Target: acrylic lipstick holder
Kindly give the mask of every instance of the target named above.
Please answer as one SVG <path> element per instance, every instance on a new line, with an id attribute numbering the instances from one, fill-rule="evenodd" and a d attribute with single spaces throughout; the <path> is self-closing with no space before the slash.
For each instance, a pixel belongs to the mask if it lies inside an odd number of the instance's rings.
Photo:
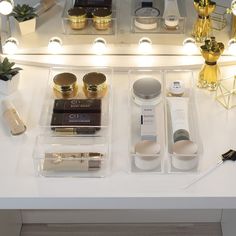
<path id="1" fill-rule="evenodd" d="M 66 0 L 62 14 L 62 25 L 63 33 L 67 35 L 115 35 L 116 33 L 117 25 L 116 6 L 116 1 L 114 0 L 112 2 L 112 13 L 110 26 L 107 29 L 103 30 L 99 30 L 94 27 L 92 17 L 87 17 L 87 22 L 86 26 L 82 29 L 77 29 L 79 30 L 72 29 L 70 25 L 70 21 L 68 15 L 68 10 L 74 7 L 74 1 L 72 0 Z"/>
<path id="2" fill-rule="evenodd" d="M 90 68 L 84 67 L 70 68 L 51 68 L 49 75 L 49 79 L 42 108 L 39 124 L 40 128 L 40 132 L 36 142 L 33 156 L 37 175 L 41 176 L 60 177 L 103 177 L 109 174 L 110 166 L 110 151 L 111 129 L 111 123 L 112 83 L 111 85 L 113 71 L 109 68 Z M 88 73 L 95 72 L 103 73 L 106 77 L 107 91 L 105 95 L 101 100 L 101 125 L 97 126 L 83 126 L 73 125 L 73 129 L 78 130 L 83 130 L 83 132 L 74 133 L 66 132 L 57 132 L 54 130 L 58 128 L 63 129 L 70 129 L 71 126 L 62 125 L 58 126 L 51 126 L 51 122 L 53 111 L 54 100 L 58 99 L 55 94 L 53 88 L 53 79 L 56 75 L 65 72 L 73 73 L 77 77 L 78 85 L 78 92 L 76 97 L 70 99 L 86 99 L 83 89 L 83 76 Z M 76 171 L 68 169 L 67 171 L 60 171 L 60 168 L 55 168 L 55 172 L 51 167 L 50 172 L 45 166 L 45 153 L 88 153 L 99 152 L 103 155 L 100 168 L 92 171 L 90 170 Z M 94 133 L 86 132 L 87 129 L 96 131 Z"/>
<path id="3" fill-rule="evenodd" d="M 155 105 L 156 113 L 156 131 L 157 137 L 156 142 L 161 145 L 160 152 L 156 154 L 144 155 L 137 154 L 135 151 L 135 146 L 138 142 L 142 141 L 141 134 L 141 105 L 139 105 L 134 102 L 132 89 L 133 87 L 133 83 L 137 80 L 143 78 L 154 78 L 160 82 L 163 86 L 162 78 L 162 74 L 160 71 L 150 70 L 133 70 L 129 72 L 129 112 L 130 110 L 129 119 L 129 124 L 130 128 L 129 133 L 130 134 L 129 141 L 129 161 L 128 165 L 129 169 L 128 171 L 132 173 L 142 174 L 143 173 L 150 173 L 148 174 L 157 173 L 163 173 L 164 169 L 163 170 L 165 147 L 164 114 L 163 87 L 158 99 L 158 103 Z M 146 158 L 155 159 L 160 164 L 156 165 L 155 163 L 153 168 L 151 167 L 147 170 L 138 167 L 135 163 L 135 158 L 145 158 L 145 156 L 149 156 Z"/>
<path id="4" fill-rule="evenodd" d="M 177 80 L 182 82 L 185 87 L 185 93 L 181 96 L 188 99 L 188 114 L 189 132 L 190 140 L 196 144 L 198 148 L 197 152 L 195 154 L 187 155 L 183 155 L 177 154 L 173 152 L 173 139 L 172 124 L 171 119 L 170 108 L 168 104 L 167 99 L 165 99 L 165 123 L 166 131 L 167 165 L 167 169 L 169 173 L 182 173 L 195 172 L 199 172 L 199 165 L 201 157 L 203 150 L 202 143 L 200 137 L 198 125 L 198 116 L 196 108 L 194 91 L 193 88 L 193 75 L 192 71 L 176 70 L 172 70 L 168 71 L 165 71 L 164 75 L 165 87 L 165 98 L 174 97 L 169 93 L 169 88 L 172 82 Z M 173 164 L 176 160 L 179 161 L 180 159 L 180 168 L 175 168 L 175 164 Z"/>

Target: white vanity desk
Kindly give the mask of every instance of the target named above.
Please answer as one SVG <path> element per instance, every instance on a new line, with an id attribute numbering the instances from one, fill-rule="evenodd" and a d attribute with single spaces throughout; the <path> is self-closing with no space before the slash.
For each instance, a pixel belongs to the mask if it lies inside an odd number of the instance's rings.
<path id="1" fill-rule="evenodd" d="M 203 61 L 200 56 L 190 57 L 177 57 L 173 56 L 151 57 L 109 56 L 11 56 L 23 69 L 19 92 L 9 97 L 14 103 L 26 122 L 28 130 L 24 135 L 17 137 L 11 137 L 1 120 L 0 125 L 0 148 L 1 152 L 0 179 L 0 210 L 21 210 L 14 212 L 20 215 L 18 227 L 21 223 L 62 223 L 143 222 L 222 222 L 224 235 L 236 235 L 227 233 L 234 225 L 236 212 L 236 190 L 235 185 L 236 173 L 236 163 L 227 162 L 187 190 L 182 188 L 197 176 L 193 174 L 150 174 L 137 175 L 128 173 L 128 107 L 127 103 L 128 87 L 127 70 L 131 67 L 145 67 L 170 68 L 179 66 L 183 69 L 193 68 L 195 72 L 195 79 L 200 65 Z M 113 89 L 113 122 L 112 155 L 113 162 L 111 175 L 104 178 L 92 179 L 84 178 L 42 178 L 35 176 L 32 155 L 36 135 L 39 135 L 38 122 L 50 65 L 95 66 L 98 62 L 100 66 L 110 66 L 114 68 Z M 234 109 L 228 111 L 215 101 L 213 93 L 202 90 L 196 89 L 196 100 L 199 119 L 200 133 L 204 150 L 201 170 L 211 167 L 219 160 L 219 156 L 231 148 L 236 150 L 236 110 Z M 221 68 L 224 75 L 232 75 L 236 68 L 233 65 L 234 57 L 222 57 L 220 62 L 227 67 Z"/>

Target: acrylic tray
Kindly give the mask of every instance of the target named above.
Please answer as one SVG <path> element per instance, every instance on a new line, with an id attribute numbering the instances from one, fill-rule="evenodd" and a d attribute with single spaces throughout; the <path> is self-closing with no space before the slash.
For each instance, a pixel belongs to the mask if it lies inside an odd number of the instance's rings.
<path id="1" fill-rule="evenodd" d="M 166 119 L 166 135 L 167 139 L 168 169 L 168 173 L 178 173 L 197 172 L 198 170 L 199 164 L 203 150 L 201 141 L 198 130 L 198 121 L 194 95 L 193 86 L 193 76 L 192 71 L 178 71 L 172 70 L 174 71 L 165 71 L 164 75 L 165 85 L 165 93 L 166 99 L 165 103 Z M 171 116 L 170 107 L 168 101 L 168 97 L 172 97 L 177 99 L 181 97 L 187 102 L 188 112 L 189 133 L 190 139 L 193 142 L 197 145 L 197 151 L 193 154 L 176 154 L 173 150 L 173 143 L 174 145 L 173 137 Z M 172 96 L 169 91 L 170 84 L 176 80 L 180 81 L 184 84 L 185 90 L 184 94 L 179 97 Z"/>
<path id="2" fill-rule="evenodd" d="M 156 142 L 159 143 L 161 148 L 159 153 L 151 154 L 147 155 L 147 154 L 143 155 L 136 153 L 135 149 L 135 145 L 141 141 L 142 141 L 141 134 L 141 106 L 135 103 L 134 100 L 132 91 L 133 83 L 137 80 L 143 78 L 154 78 L 160 82 L 163 86 L 162 79 L 162 74 L 160 71 L 150 70 L 133 70 L 129 72 L 129 112 L 130 110 L 129 119 L 129 124 L 130 128 L 129 133 L 130 134 L 129 141 L 129 172 L 136 173 L 163 173 L 163 164 L 165 149 L 164 115 L 164 111 L 163 92 L 159 96 L 159 101 L 157 105 L 155 105 L 155 115 L 157 119 L 156 124 L 157 124 L 156 128 L 156 132 L 157 136 Z M 144 161 L 144 167 L 140 168 L 139 164 L 135 164 L 140 161 Z"/>
<path id="3" fill-rule="evenodd" d="M 54 177 L 103 177 L 109 174 L 110 166 L 110 157 L 108 141 L 106 137 L 92 137 L 51 137 L 43 135 L 37 137 L 37 138 L 33 155 L 35 168 L 37 176 Z"/>
<path id="4" fill-rule="evenodd" d="M 71 28 L 69 19 L 68 14 L 68 10 L 72 8 L 73 8 L 74 2 L 73 0 L 66 0 L 62 15 L 62 23 L 63 33 L 67 35 L 112 35 L 116 34 L 117 23 L 116 12 L 115 1 L 112 2 L 114 2 L 112 8 L 112 16 L 111 23 L 109 28 L 105 30 L 97 30 L 93 25 L 93 19 L 91 18 L 87 18 L 87 24 L 85 28 L 83 29 L 76 30 Z"/>
<path id="5" fill-rule="evenodd" d="M 50 71 L 48 85 L 41 113 L 40 121 L 40 125 L 43 130 L 45 134 L 52 136 L 98 136 L 103 137 L 109 135 L 111 110 L 111 88 L 112 70 L 108 68 L 83 68 L 85 67 L 77 68 L 62 68 L 52 68 Z M 102 73 L 106 76 L 107 90 L 105 96 L 101 100 L 101 125 L 97 126 L 80 126 L 76 125 L 70 126 L 51 126 L 51 122 L 53 111 L 54 100 L 58 98 L 54 95 L 53 86 L 53 79 L 56 75 L 65 72 L 73 73 L 77 77 L 78 85 L 78 95 L 73 98 L 80 99 L 87 99 L 83 91 L 83 82 L 82 80 L 84 75 L 90 72 L 98 72 Z M 76 134 L 68 132 L 55 132 L 55 129 L 59 129 L 57 128 L 62 128 L 66 130 L 66 128 L 74 128 L 78 130 Z"/>

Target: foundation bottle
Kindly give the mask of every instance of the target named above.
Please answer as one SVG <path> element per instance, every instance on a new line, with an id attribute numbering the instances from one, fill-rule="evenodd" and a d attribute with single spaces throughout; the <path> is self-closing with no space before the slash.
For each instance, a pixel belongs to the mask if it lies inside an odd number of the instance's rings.
<path id="1" fill-rule="evenodd" d="M 18 135 L 22 134 L 26 131 L 26 127 L 12 103 L 6 100 L 3 100 L 2 103 L 2 108 L 3 114 L 2 114 L 5 121 L 5 122 L 10 130 L 11 134 L 14 135 Z"/>

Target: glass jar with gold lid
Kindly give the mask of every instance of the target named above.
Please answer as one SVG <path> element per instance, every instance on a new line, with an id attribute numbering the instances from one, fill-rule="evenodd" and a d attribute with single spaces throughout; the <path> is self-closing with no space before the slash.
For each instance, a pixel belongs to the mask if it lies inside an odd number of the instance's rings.
<path id="1" fill-rule="evenodd" d="M 85 28 L 87 24 L 87 15 L 86 10 L 82 7 L 75 7 L 68 10 L 68 15 L 70 23 L 70 27 L 75 30 L 80 30 Z"/>
<path id="2" fill-rule="evenodd" d="M 107 8 L 97 8 L 93 11 L 92 15 L 93 17 L 93 21 L 94 27 L 98 30 L 107 30 L 111 26 L 112 18 L 112 13 L 111 9 Z"/>

